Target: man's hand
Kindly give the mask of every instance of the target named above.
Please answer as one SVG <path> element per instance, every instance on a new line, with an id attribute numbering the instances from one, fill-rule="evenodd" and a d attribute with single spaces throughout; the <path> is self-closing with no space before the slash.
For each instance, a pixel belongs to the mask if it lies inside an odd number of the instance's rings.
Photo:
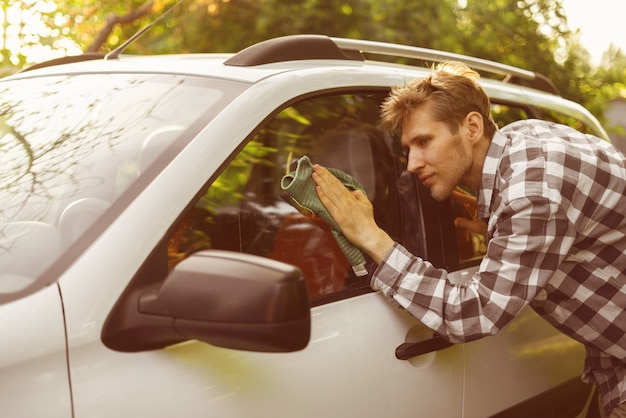
<path id="1" fill-rule="evenodd" d="M 467 230 L 467 231 L 477 233 L 484 237 L 487 233 L 487 224 L 478 219 L 477 202 L 477 198 L 458 187 L 452 192 L 452 199 L 457 201 L 464 205 L 464 206 L 469 218 L 459 217 L 455 218 L 454 223 L 455 227 Z"/>
<path id="2" fill-rule="evenodd" d="M 349 191 L 341 182 L 322 166 L 316 164 L 312 167 L 314 171 L 312 177 L 317 186 L 316 191 L 321 202 L 340 228 L 342 233 L 353 245 L 369 254 L 379 264 L 395 242 L 375 223 L 372 204 L 361 191 Z"/>
<path id="3" fill-rule="evenodd" d="M 465 230 L 479 234 L 485 237 L 487 233 L 487 224 L 479 220 L 474 220 L 461 217 L 457 217 L 454 221 L 454 226 Z"/>

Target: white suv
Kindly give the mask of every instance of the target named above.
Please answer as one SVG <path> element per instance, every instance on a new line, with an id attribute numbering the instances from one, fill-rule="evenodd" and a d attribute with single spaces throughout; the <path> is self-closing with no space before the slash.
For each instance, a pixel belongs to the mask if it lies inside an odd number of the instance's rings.
<path id="1" fill-rule="evenodd" d="M 405 168 L 405 157 L 395 137 L 379 127 L 379 105 L 392 87 L 428 73 L 424 65 L 399 65 L 363 59 L 364 55 L 403 57 L 422 61 L 458 60 L 499 78 L 483 77 L 483 85 L 493 101 L 493 116 L 499 124 L 529 117 L 557 120 L 606 138 L 604 130 L 587 110 L 557 95 L 549 81 L 532 72 L 474 58 L 413 47 L 302 34 L 269 40 L 232 55 L 210 54 L 139 57 L 113 54 L 105 57 L 87 55 L 40 65 L 0 81 L 0 407 L 5 417 L 339 417 L 580 417 L 591 400 L 591 388 L 580 381 L 584 347 L 554 330 L 529 309 L 495 337 L 452 346 L 369 288 L 369 276 L 355 277 L 324 221 L 300 211 L 279 184 L 301 156 L 354 175 L 374 204 L 378 223 L 409 250 L 450 271 L 449 280 L 461 283 L 477 269 L 485 247 L 481 237 L 455 230 L 452 219 L 473 212 L 471 199 L 436 203 Z M 367 259 L 370 275 L 376 267 Z"/>

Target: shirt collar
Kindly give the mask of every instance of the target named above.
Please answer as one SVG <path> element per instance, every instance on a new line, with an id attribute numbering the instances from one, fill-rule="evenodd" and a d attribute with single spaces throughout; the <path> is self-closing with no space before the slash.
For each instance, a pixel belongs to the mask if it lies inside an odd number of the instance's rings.
<path id="1" fill-rule="evenodd" d="M 478 214 L 479 218 L 485 221 L 489 218 L 489 211 L 494 191 L 496 191 L 496 180 L 498 167 L 505 149 L 508 145 L 509 140 L 500 131 L 496 131 L 492 139 L 483 165 L 481 183 L 481 187 L 478 194 Z"/>

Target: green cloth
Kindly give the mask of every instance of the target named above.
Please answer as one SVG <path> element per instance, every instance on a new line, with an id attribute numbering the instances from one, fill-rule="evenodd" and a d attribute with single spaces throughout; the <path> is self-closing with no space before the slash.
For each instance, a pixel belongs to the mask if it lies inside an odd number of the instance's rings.
<path id="1" fill-rule="evenodd" d="M 339 227 L 320 201 L 315 190 L 316 185 L 311 177 L 313 170 L 313 166 L 308 156 L 304 156 L 299 159 L 296 169 L 281 179 L 281 188 L 288 193 L 299 207 L 319 216 L 323 219 L 330 225 L 333 236 L 344 254 L 348 260 L 357 276 L 362 276 L 367 275 L 367 271 L 365 267 L 365 259 L 362 252 L 351 244 L 341 232 Z M 359 190 L 365 193 L 362 186 L 351 176 L 340 170 L 332 168 L 327 168 L 329 172 L 339 179 L 348 188 L 354 190 Z"/>

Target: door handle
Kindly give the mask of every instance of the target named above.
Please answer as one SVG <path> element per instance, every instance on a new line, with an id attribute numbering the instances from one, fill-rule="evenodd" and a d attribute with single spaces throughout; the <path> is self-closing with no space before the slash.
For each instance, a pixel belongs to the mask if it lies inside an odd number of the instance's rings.
<path id="1" fill-rule="evenodd" d="M 403 360 L 408 360 L 414 357 L 447 348 L 455 344 L 450 342 L 449 342 L 436 333 L 433 338 L 413 343 L 404 343 L 397 347 L 395 351 L 396 358 Z"/>

